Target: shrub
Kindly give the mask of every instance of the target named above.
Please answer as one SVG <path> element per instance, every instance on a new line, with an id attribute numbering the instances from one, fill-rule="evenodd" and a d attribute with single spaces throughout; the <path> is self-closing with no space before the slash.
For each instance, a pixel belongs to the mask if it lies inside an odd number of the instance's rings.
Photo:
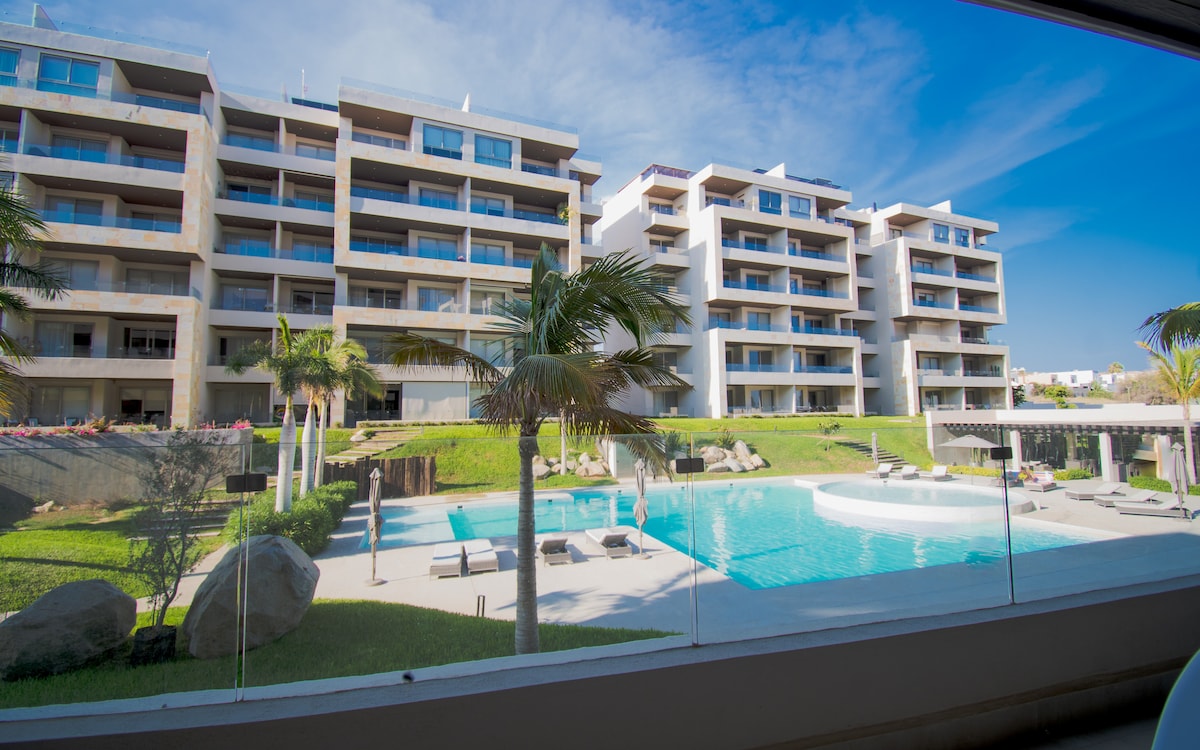
<path id="1" fill-rule="evenodd" d="M 248 534 L 252 536 L 259 535 L 275 535 L 289 538 L 311 556 L 323 551 L 329 544 L 333 532 L 338 527 L 344 514 L 357 497 L 357 488 L 354 482 L 344 481 L 322 486 L 295 500 L 289 513 L 277 513 L 274 509 L 274 493 L 270 491 L 258 494 L 248 503 L 247 514 Z M 234 544 L 238 539 L 238 513 L 233 513 L 225 530 L 225 539 Z"/>
<path id="2" fill-rule="evenodd" d="M 1054 479 L 1057 481 L 1077 480 L 1084 479 L 1090 479 L 1094 476 L 1090 470 L 1076 468 L 1074 469 L 1056 470 L 1054 473 Z"/>
<path id="3" fill-rule="evenodd" d="M 948 467 L 948 473 L 962 475 L 968 475 L 994 477 L 999 477 L 1001 472 L 996 468 L 977 467 L 953 465 Z"/>
<path id="4" fill-rule="evenodd" d="M 1165 480 L 1153 477 L 1139 476 L 1130 477 L 1129 483 L 1132 488 L 1153 490 L 1157 492 L 1168 492 L 1172 491 L 1170 483 Z"/>

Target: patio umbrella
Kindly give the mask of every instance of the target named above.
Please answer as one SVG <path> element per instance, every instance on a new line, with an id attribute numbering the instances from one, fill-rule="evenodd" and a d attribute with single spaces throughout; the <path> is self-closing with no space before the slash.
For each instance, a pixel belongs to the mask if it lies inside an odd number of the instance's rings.
<path id="1" fill-rule="evenodd" d="M 648 516 L 648 503 L 645 496 L 646 466 L 644 459 L 639 458 L 635 464 L 635 482 L 637 490 L 637 498 L 634 508 L 634 514 L 639 530 L 639 557 L 644 558 L 648 557 L 645 552 L 643 542 L 644 537 L 643 528 Z"/>
<path id="2" fill-rule="evenodd" d="M 878 444 L 877 433 L 873 431 L 871 438 L 872 462 L 873 466 L 878 466 L 879 462 L 878 457 Z"/>
<path id="3" fill-rule="evenodd" d="M 1184 446 L 1176 442 L 1171 445 L 1172 458 L 1167 467 L 1167 478 L 1177 495 L 1178 500 L 1182 504 L 1184 495 L 1188 493 L 1188 481 Z"/>
<path id="4" fill-rule="evenodd" d="M 384 582 L 376 577 L 376 549 L 381 537 L 383 518 L 381 514 L 381 486 L 382 472 L 377 466 L 370 472 L 369 497 L 369 511 L 368 524 L 371 549 L 371 578 L 367 581 L 367 585 L 378 585 Z"/>
<path id="5" fill-rule="evenodd" d="M 972 461 L 975 461 L 975 451 L 989 449 L 1000 446 L 987 440 L 976 436 L 972 434 L 969 434 L 940 444 L 939 447 L 952 448 L 963 448 L 972 450 Z"/>

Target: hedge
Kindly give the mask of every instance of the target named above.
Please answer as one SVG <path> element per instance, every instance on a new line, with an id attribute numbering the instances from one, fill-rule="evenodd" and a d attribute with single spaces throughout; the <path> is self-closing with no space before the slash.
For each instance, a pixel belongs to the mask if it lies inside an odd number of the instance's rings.
<path id="1" fill-rule="evenodd" d="M 248 503 L 247 516 L 248 532 L 250 536 L 267 534 L 288 537 L 309 555 L 316 555 L 327 547 L 344 514 L 357 498 L 357 487 L 354 482 L 344 481 L 322 486 L 305 495 L 294 500 L 290 512 L 278 513 L 274 510 L 275 491 L 260 492 Z M 224 533 L 226 540 L 235 543 L 238 539 L 238 514 L 231 514 Z"/>
<path id="2" fill-rule="evenodd" d="M 1172 488 L 1170 484 L 1167 480 L 1159 479 L 1154 477 L 1138 475 L 1129 478 L 1129 483 L 1132 488 L 1153 490 L 1157 492 L 1171 492 Z"/>

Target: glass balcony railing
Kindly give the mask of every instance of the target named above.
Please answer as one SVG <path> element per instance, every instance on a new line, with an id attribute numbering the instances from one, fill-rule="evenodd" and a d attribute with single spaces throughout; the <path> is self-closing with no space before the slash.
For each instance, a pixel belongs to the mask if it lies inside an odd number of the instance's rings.
<path id="1" fill-rule="evenodd" d="M 844 261 L 843 257 L 823 251 L 812 250 L 803 248 L 789 247 L 788 254 L 793 256 L 820 260 L 837 261 Z"/>
<path id="2" fill-rule="evenodd" d="M 214 300 L 213 309 L 222 310 L 248 312 L 261 312 L 270 313 L 275 312 L 275 306 L 269 299 L 259 298 L 242 298 L 231 293 L 225 299 Z M 270 293 L 266 290 L 251 290 L 255 291 L 261 291 L 264 295 Z"/>
<path id="3" fill-rule="evenodd" d="M 649 212 L 662 215 L 676 215 L 677 213 L 673 206 L 651 203 L 653 204 L 649 204 Z"/>
<path id="4" fill-rule="evenodd" d="M 360 132 L 354 132 L 351 137 L 354 142 L 383 147 L 402 151 L 407 150 L 407 143 L 404 139 L 381 136 Z"/>
<path id="5" fill-rule="evenodd" d="M 273 140 L 263 137 L 257 137 L 234 133 L 230 133 L 222 140 L 222 144 L 234 147 L 243 148 L 267 152 L 278 152 L 282 149 Z"/>
<path id="6" fill-rule="evenodd" d="M 998 279 L 993 275 L 988 275 L 976 274 L 963 271 L 959 271 L 955 274 L 957 278 L 979 281 L 994 283 Z"/>
<path id="7" fill-rule="evenodd" d="M 755 282 L 741 282 L 730 280 L 724 280 L 722 285 L 726 288 L 751 291 L 756 291 L 787 294 L 788 290 L 787 286 L 773 285 Z"/>
<path id="8" fill-rule="evenodd" d="M 177 173 L 184 173 L 185 165 L 183 161 L 153 157 L 132 155 L 118 156 L 110 156 L 105 153 L 71 147 L 27 146 L 26 154 L 43 157 L 125 166 Z"/>
<path id="9" fill-rule="evenodd" d="M 23 79 L 11 74 L 0 74 L 0 86 L 27 88 L 52 93 L 58 93 L 136 105 L 191 114 L 202 114 L 208 117 L 207 111 L 197 102 L 184 101 L 151 95 L 120 92 L 100 92 L 96 86 L 72 84 L 63 82 L 37 79 Z"/>
<path id="10" fill-rule="evenodd" d="M 521 171 L 528 173 L 545 176 L 556 177 L 561 176 L 555 167 L 527 162 L 522 162 L 521 167 Z"/>
<path id="11" fill-rule="evenodd" d="M 944 277 L 952 277 L 955 275 L 952 272 L 931 267 L 916 266 L 915 265 L 910 267 L 913 273 L 919 273 Z"/>
<path id="12" fill-rule="evenodd" d="M 417 204 L 423 207 L 429 207 L 455 211 L 460 210 L 459 202 L 453 198 L 437 196 L 422 195 L 418 197 Z"/>
<path id="13" fill-rule="evenodd" d="M 705 204 L 706 206 L 718 206 L 740 208 L 745 208 L 745 202 L 746 201 L 714 196 L 707 196 Z"/>
<path id="14" fill-rule="evenodd" d="M 919 368 L 916 374 L 923 376 L 944 376 L 953 377 L 959 375 L 959 371 L 955 369 L 923 368 Z"/>
<path id="15" fill-rule="evenodd" d="M 851 366 L 831 365 L 803 365 L 796 367 L 795 372 L 799 373 L 816 374 L 853 374 L 853 369 Z"/>
<path id="16" fill-rule="evenodd" d="M 350 189 L 350 196 L 407 204 L 411 202 L 408 192 L 403 192 L 379 188 L 371 188 L 363 186 L 356 186 L 352 185 Z"/>
<path id="17" fill-rule="evenodd" d="M 349 244 L 349 250 L 356 252 L 366 252 L 379 254 L 404 256 L 409 254 L 409 248 L 405 243 L 371 238 L 364 238 L 356 239 L 352 238 Z"/>
<path id="18" fill-rule="evenodd" d="M 223 191 L 218 193 L 218 198 L 241 202 L 256 204 L 298 208 L 328 212 L 334 212 L 334 203 L 332 198 L 305 198 L 301 199 L 286 197 L 282 198 L 258 193 L 251 193 L 239 191 Z"/>
<path id="19" fill-rule="evenodd" d="M 458 160 L 462 160 L 463 154 L 461 150 L 443 148 L 429 145 L 425 145 L 423 148 L 423 154 L 431 155 Z"/>
<path id="20" fill-rule="evenodd" d="M 987 306 L 968 304 L 960 303 L 958 308 L 963 311 L 997 314 L 998 312 L 998 308 Z"/>
<path id="21" fill-rule="evenodd" d="M 787 364 L 736 363 L 726 363 L 725 368 L 727 372 L 773 373 L 787 373 L 791 371 Z"/>
<path id="22" fill-rule="evenodd" d="M 798 333 L 822 335 L 831 335 L 855 337 L 859 335 L 856 331 L 816 326 L 806 326 L 802 327 L 794 326 L 789 330 L 793 333 Z"/>
<path id="23" fill-rule="evenodd" d="M 1003 377 L 1002 371 L 998 368 L 988 368 L 986 369 L 964 369 L 962 374 L 966 377 L 986 377 L 988 378 Z"/>
<path id="24" fill-rule="evenodd" d="M 848 299 L 849 295 L 846 293 L 823 289 L 807 287 L 798 287 L 791 290 L 793 294 L 804 296 L 813 296 L 836 299 Z"/>
<path id="25" fill-rule="evenodd" d="M 38 212 L 44 221 L 71 224 L 101 227 L 172 233 L 181 233 L 181 223 L 178 219 L 164 218 L 139 218 L 104 216 L 76 213 L 68 211 L 52 211 L 45 210 Z"/>
<path id="26" fill-rule="evenodd" d="M 215 247 L 216 252 L 231 255 L 255 257 L 285 259 L 321 263 L 332 263 L 334 251 L 333 246 L 303 245 L 297 245 L 292 248 L 273 248 L 264 243 L 243 243 L 231 242 Z"/>
<path id="27" fill-rule="evenodd" d="M 737 249 L 760 252 L 782 254 L 787 254 L 787 247 L 768 245 L 764 243 L 744 242 L 723 238 L 721 242 L 721 247 L 729 249 Z"/>
<path id="28" fill-rule="evenodd" d="M 942 309 L 954 309 L 953 305 L 948 303 L 943 303 L 933 300 L 913 299 L 913 306 L 920 307 Z"/>
<path id="29" fill-rule="evenodd" d="M 726 330 L 755 331 L 785 333 L 789 332 L 789 328 L 785 326 L 781 326 L 766 324 L 747 323 L 739 321 L 716 320 L 710 319 L 705 325 L 704 330 L 722 329 Z M 679 331 L 685 333 L 688 331 Z"/>
<path id="30" fill-rule="evenodd" d="M 483 156 L 477 154 L 474 158 L 475 163 L 510 169 L 512 168 L 512 159 L 503 159 L 492 157 Z"/>
<path id="31" fill-rule="evenodd" d="M 198 292 L 190 289 L 187 283 L 177 283 L 165 282 L 159 283 L 139 281 L 105 281 L 93 280 L 83 281 L 73 280 L 71 284 L 71 291 L 91 291 L 136 294 L 145 294 L 169 296 L 187 296 L 194 292 L 193 296 L 198 296 Z"/>

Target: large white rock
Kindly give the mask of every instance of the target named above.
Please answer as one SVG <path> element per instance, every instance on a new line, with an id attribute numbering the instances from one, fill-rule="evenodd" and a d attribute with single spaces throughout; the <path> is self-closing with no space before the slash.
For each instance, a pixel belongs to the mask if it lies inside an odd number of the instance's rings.
<path id="1" fill-rule="evenodd" d="M 751 455 L 749 461 L 751 465 L 755 468 L 764 468 L 766 464 L 765 460 L 761 458 L 759 454 L 756 453 Z"/>
<path id="2" fill-rule="evenodd" d="M 262 535 L 250 538 L 246 544 L 247 563 L 246 648 L 251 649 L 271 642 L 297 627 L 311 603 L 320 573 L 313 561 L 291 540 L 277 536 Z M 190 638 L 189 653 L 199 658 L 213 658 L 235 653 L 238 645 L 234 636 L 238 623 L 238 560 L 240 548 L 230 550 L 200 585 L 183 623 L 183 632 Z"/>
<path id="3" fill-rule="evenodd" d="M 546 465 L 546 459 L 540 455 L 535 455 L 532 459 L 532 464 L 535 466 L 542 465 Z"/>
<path id="4" fill-rule="evenodd" d="M 733 450 L 736 458 L 741 461 L 749 461 L 751 454 L 751 452 L 746 443 L 742 440 L 737 440 L 734 445 Z"/>
<path id="5" fill-rule="evenodd" d="M 729 472 L 730 470 L 729 466 L 722 461 L 706 466 L 705 471 L 707 473 L 716 473 Z"/>
<path id="6" fill-rule="evenodd" d="M 595 462 L 590 462 L 580 465 L 575 472 L 576 476 L 586 478 L 593 478 L 606 476 L 606 472 L 602 466 Z"/>
<path id="7" fill-rule="evenodd" d="M 746 470 L 745 466 L 735 458 L 726 458 L 723 464 L 728 467 L 730 471 L 737 473 L 745 472 Z"/>
<path id="8" fill-rule="evenodd" d="M 578 459 L 578 464 L 585 465 L 591 462 L 591 456 L 587 453 L 581 453 Z"/>
<path id="9" fill-rule="evenodd" d="M 549 475 L 553 470 L 550 466 L 544 463 L 539 464 L 535 463 L 532 468 L 532 474 L 535 479 L 543 479 Z"/>
<path id="10" fill-rule="evenodd" d="M 703 459 L 706 465 L 716 464 L 722 462 L 725 457 L 724 450 L 719 447 L 714 445 L 710 445 L 701 449 L 700 455 Z"/>
<path id="11" fill-rule="evenodd" d="M 0 679 L 11 680 L 63 673 L 81 667 L 113 650 L 125 642 L 136 621 L 136 601 L 108 581 L 93 579 L 68 583 L 51 590 L 21 611 L 0 623 Z"/>

